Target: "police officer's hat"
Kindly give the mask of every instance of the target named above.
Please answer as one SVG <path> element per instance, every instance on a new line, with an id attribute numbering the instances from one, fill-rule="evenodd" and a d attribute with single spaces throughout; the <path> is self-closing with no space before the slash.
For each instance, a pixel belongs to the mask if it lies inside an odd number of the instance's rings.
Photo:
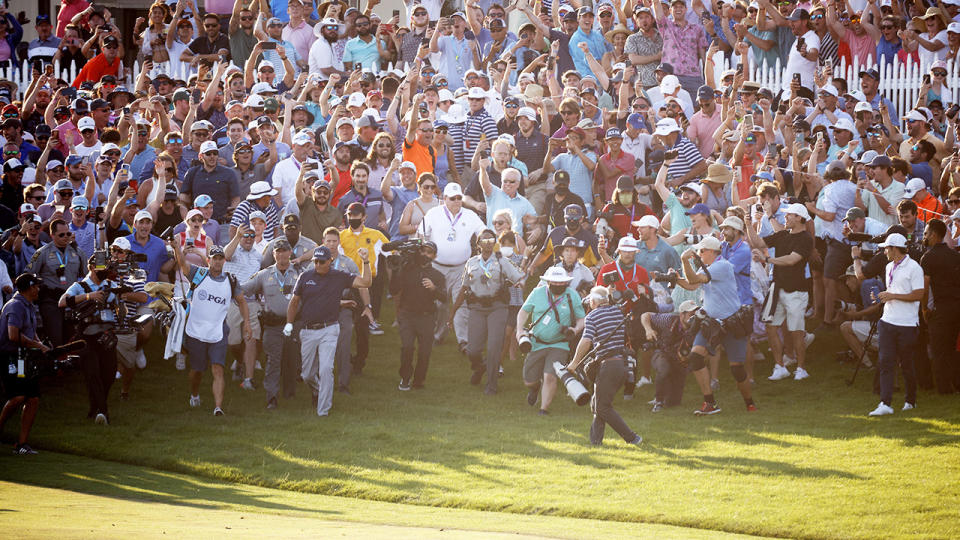
<path id="1" fill-rule="evenodd" d="M 582 219 L 583 215 L 582 209 L 579 205 L 575 204 L 568 204 L 564 209 L 564 218 L 567 220 L 578 220 Z"/>
<path id="2" fill-rule="evenodd" d="M 581 247 L 580 245 L 580 241 L 574 237 L 567 236 L 569 237 L 564 238 L 559 247 L 562 249 L 568 247 L 573 247 L 577 248 Z"/>

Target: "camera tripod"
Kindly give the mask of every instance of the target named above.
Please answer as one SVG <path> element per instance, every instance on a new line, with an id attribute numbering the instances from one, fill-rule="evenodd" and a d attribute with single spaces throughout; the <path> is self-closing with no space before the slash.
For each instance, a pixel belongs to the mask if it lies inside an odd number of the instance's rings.
<path id="1" fill-rule="evenodd" d="M 871 342 L 877 331 L 879 319 L 878 317 L 876 320 L 872 321 L 867 337 L 863 344 L 859 357 L 856 364 L 854 373 L 849 381 L 847 381 L 847 386 L 852 386 L 855 380 Z"/>

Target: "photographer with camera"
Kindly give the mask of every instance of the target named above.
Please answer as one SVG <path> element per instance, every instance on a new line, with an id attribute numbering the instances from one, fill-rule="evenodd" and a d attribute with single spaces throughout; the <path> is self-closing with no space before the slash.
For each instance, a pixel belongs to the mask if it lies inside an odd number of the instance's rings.
<path id="1" fill-rule="evenodd" d="M 523 279 L 523 274 L 508 260 L 504 260 L 499 252 L 495 253 L 496 235 L 491 229 L 482 229 L 477 236 L 477 247 L 480 253 L 467 260 L 464 268 L 462 282 L 452 309 L 453 314 L 465 301 L 469 309 L 467 351 L 473 373 L 470 379 L 470 385 L 478 385 L 484 377 L 484 365 L 488 380 L 483 394 L 492 395 L 497 393 L 498 372 L 507 322 L 509 294 L 507 283 L 516 283 Z M 451 314 L 448 321 L 448 327 L 454 326 L 454 318 Z M 484 345 L 486 350 L 485 362 L 483 357 Z"/>
<path id="2" fill-rule="evenodd" d="M 798 204 L 792 204 L 784 208 L 786 227 L 775 219 L 769 219 L 774 233 L 762 238 L 766 245 L 775 250 L 776 257 L 765 255 L 759 250 L 754 250 L 754 259 L 765 264 L 773 265 L 773 287 L 765 302 L 762 318 L 766 324 L 767 336 L 775 364 L 773 372 L 768 380 L 777 381 L 790 377 L 790 373 L 784 363 L 784 352 L 780 334 L 784 323 L 793 343 L 797 364 L 794 379 L 800 381 L 810 376 L 805 369 L 806 334 L 804 317 L 808 301 L 809 281 L 805 274 L 806 265 L 813 251 L 813 239 L 806 228 L 810 217 L 805 206 Z"/>
<path id="3" fill-rule="evenodd" d="M 648 340 L 656 344 L 652 357 L 652 364 L 656 373 L 654 402 L 651 412 L 660 412 L 665 407 L 680 405 L 686 374 L 687 359 L 700 324 L 694 317 L 700 307 L 690 299 L 681 304 L 677 313 L 643 313 L 640 320 Z"/>
<path id="4" fill-rule="evenodd" d="M 688 363 L 704 396 L 704 402 L 701 408 L 694 411 L 695 415 L 712 415 L 720 412 L 710 386 L 710 375 L 704 360 L 706 356 L 714 354 L 718 345 L 723 345 L 733 375 L 748 411 L 755 411 L 756 407 L 751 396 L 751 389 L 744 366 L 747 336 L 752 325 L 752 309 L 742 310 L 739 301 L 734 266 L 727 260 L 720 258 L 721 244 L 714 236 L 705 237 L 696 247 L 686 250 L 682 255 L 683 275 L 676 284 L 688 290 L 703 288 L 703 308 L 706 314 L 688 357 Z M 692 263 L 693 258 L 698 258 L 702 269 L 695 272 Z M 738 320 L 741 314 L 747 314 L 749 324 Z"/>
<path id="5" fill-rule="evenodd" d="M 99 252 L 90 257 L 87 262 L 88 273 L 83 279 L 72 284 L 61 297 L 58 304 L 60 309 L 69 308 L 74 311 L 79 336 L 86 345 L 80 353 L 83 372 L 88 391 L 89 405 L 88 418 L 95 417 L 96 424 L 109 425 L 107 398 L 117 371 L 117 340 L 113 331 L 121 318 L 126 316 L 126 307 L 120 305 L 122 293 L 118 295 L 113 290 L 119 288 L 117 283 L 109 280 L 110 271 L 107 267 L 105 254 Z"/>
<path id="6" fill-rule="evenodd" d="M 68 331 L 64 313 L 58 303 L 61 297 L 68 287 L 79 280 L 84 266 L 80 250 L 72 244 L 73 234 L 69 229 L 69 225 L 61 219 L 51 221 L 49 230 L 52 241 L 37 250 L 25 268 L 26 272 L 36 275 L 41 281 L 39 304 L 40 315 L 43 323 L 43 332 L 54 346 L 63 344 L 67 338 Z"/>
<path id="7" fill-rule="evenodd" d="M 926 310 L 930 303 L 924 302 L 924 316 L 929 328 L 929 346 L 933 363 L 932 369 L 937 392 L 945 395 L 960 390 L 960 369 L 956 347 L 958 334 L 960 334 L 960 283 L 957 278 L 960 274 L 960 253 L 950 248 L 944 242 L 947 232 L 946 224 L 940 219 L 931 219 L 927 224 L 924 233 L 924 242 L 928 249 L 920 261 L 933 301 L 933 310 Z"/>
<path id="8" fill-rule="evenodd" d="M 121 320 L 123 331 L 115 332 L 117 339 L 118 367 L 121 374 L 121 400 L 129 399 L 130 388 L 137 369 L 146 368 L 146 358 L 142 348 L 143 344 L 149 336 L 149 328 L 147 328 L 147 337 L 140 336 L 145 330 L 135 326 L 134 322 L 143 309 L 152 313 L 144 304 L 150 299 L 144 290 L 144 281 L 140 279 L 132 272 L 135 254 L 132 253 L 130 245 L 126 238 L 118 237 L 112 242 L 109 267 L 122 287 L 130 289 L 120 295 L 125 305 L 126 316 Z"/>
<path id="9" fill-rule="evenodd" d="M 15 448 L 14 453 L 20 455 L 37 454 L 26 442 L 38 411 L 40 390 L 38 377 L 26 377 L 24 371 L 26 367 L 19 359 L 23 349 L 35 349 L 44 352 L 50 349 L 37 338 L 37 314 L 35 304 L 39 297 L 41 280 L 32 274 L 22 274 L 14 281 L 17 291 L 13 298 L 5 304 L 0 312 L 0 327 L 7 331 L 0 331 L 0 352 L 3 356 L 3 368 L 0 376 L 3 392 L 7 399 L 0 414 L 0 433 L 11 416 L 22 409 L 20 431 Z"/>
<path id="10" fill-rule="evenodd" d="M 556 393 L 558 378 L 553 366 L 555 362 L 565 363 L 570 351 L 570 340 L 582 330 L 585 313 L 580 297 L 571 286 L 571 278 L 561 267 L 550 267 L 541 278 L 544 283 L 533 290 L 522 305 L 516 319 L 517 339 L 521 342 L 527 341 L 530 348 L 523 365 L 523 380 L 528 389 L 527 402 L 532 406 L 536 404 L 538 394 L 541 394 L 541 406 L 538 414 L 546 415 Z M 528 329 L 524 327 L 529 319 L 533 321 Z"/>
<path id="11" fill-rule="evenodd" d="M 282 382 L 285 398 L 294 395 L 295 377 L 299 373 L 298 356 L 288 346 L 282 334 L 282 329 L 286 321 L 286 313 L 293 292 L 293 288 L 299 275 L 291 264 L 292 249 L 286 238 L 281 237 L 272 242 L 272 250 L 275 263 L 259 271 L 241 285 L 244 294 L 257 296 L 261 307 L 260 316 L 263 329 L 263 347 L 267 361 L 264 371 L 263 385 L 266 392 L 267 409 L 277 408 Z"/>
<path id="12" fill-rule="evenodd" d="M 433 345 L 433 331 L 436 325 L 437 309 L 437 302 L 444 302 L 446 295 L 446 288 L 443 274 L 432 266 L 437 252 L 437 245 L 428 240 L 421 245 L 415 254 L 401 252 L 400 270 L 395 272 L 390 282 L 390 291 L 396 300 L 398 325 L 401 343 L 399 375 L 401 379 L 398 387 L 400 391 L 423 388 L 427 372 Z M 415 343 L 418 348 L 417 360 L 415 368 L 413 362 Z"/>
<path id="13" fill-rule="evenodd" d="M 583 334 L 576 348 L 574 356 L 566 368 L 572 374 L 576 376 L 578 369 L 588 355 L 592 358 L 585 371 L 595 373 L 591 403 L 591 410 L 594 414 L 590 430 L 590 443 L 597 447 L 602 444 L 606 424 L 609 424 L 627 443 L 640 446 L 643 438 L 631 430 L 613 407 L 613 400 L 619 388 L 624 385 L 627 375 L 623 353 L 626 342 L 623 313 L 620 306 L 610 304 L 610 294 L 606 287 L 596 285 L 588 296 L 590 302 L 591 310 L 585 317 L 583 322 L 584 328 Z"/>

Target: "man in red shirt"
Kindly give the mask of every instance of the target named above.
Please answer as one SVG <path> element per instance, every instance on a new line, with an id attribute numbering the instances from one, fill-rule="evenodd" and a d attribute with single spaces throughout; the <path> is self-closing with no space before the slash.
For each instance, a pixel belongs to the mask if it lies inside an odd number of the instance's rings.
<path id="1" fill-rule="evenodd" d="M 604 201 L 610 201 L 617 184 L 617 180 L 622 176 L 633 178 L 636 172 L 636 158 L 631 154 L 620 150 L 623 138 L 619 129 L 611 128 L 606 131 L 605 141 L 609 151 L 601 156 L 597 164 L 595 179 L 597 185 L 596 192 L 603 193 Z"/>
<path id="2" fill-rule="evenodd" d="M 329 170 L 325 178 L 333 187 L 330 199 L 331 206 L 336 207 L 341 197 L 351 189 L 352 185 L 352 178 L 350 170 L 353 159 L 353 153 L 354 145 L 348 142 L 338 141 L 334 146 L 332 162 L 328 160 L 327 165 Z"/>
<path id="3" fill-rule="evenodd" d="M 621 292 L 629 288 L 638 296 L 647 294 L 647 286 L 649 282 L 648 272 L 641 266 L 633 263 L 638 249 L 635 238 L 626 235 L 618 242 L 617 259 L 602 266 L 597 278 L 596 286 L 611 286 L 603 280 L 605 275 L 612 272 L 616 279 L 613 284 L 614 289 Z"/>
<path id="4" fill-rule="evenodd" d="M 90 81 L 99 82 L 103 76 L 108 75 L 118 77 L 122 60 L 118 56 L 119 46 L 119 42 L 115 36 L 109 35 L 102 41 L 102 52 L 87 62 L 78 74 L 71 86 L 79 88 L 81 84 L 86 81 Z"/>

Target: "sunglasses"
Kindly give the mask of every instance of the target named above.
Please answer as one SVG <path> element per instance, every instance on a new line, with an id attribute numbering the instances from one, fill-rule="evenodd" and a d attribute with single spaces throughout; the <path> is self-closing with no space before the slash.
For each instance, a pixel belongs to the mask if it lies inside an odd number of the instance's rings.
<path id="1" fill-rule="evenodd" d="M 218 28 L 221 26 L 218 24 L 204 24 L 204 28 Z"/>
<path id="2" fill-rule="evenodd" d="M 29 196 L 25 198 L 28 200 L 43 200 L 46 198 L 43 196 Z"/>
<path id="3" fill-rule="evenodd" d="M 446 133 L 448 132 L 448 128 L 444 128 L 435 128 L 435 131 L 438 133 Z"/>
<path id="4" fill-rule="evenodd" d="M 937 77 L 946 77 L 948 73 L 944 70 L 933 70 L 932 74 Z"/>
<path id="5" fill-rule="evenodd" d="M 811 15 L 811 20 L 819 20 L 824 18 L 824 15 L 822 14 Z"/>
<path id="6" fill-rule="evenodd" d="M 218 156 L 219 154 L 220 153 L 216 150 L 212 150 L 202 154 L 205 156 Z"/>
<path id="7" fill-rule="evenodd" d="M 892 25 L 882 25 L 879 27 L 883 30 L 893 29 L 895 27 Z"/>
<path id="8" fill-rule="evenodd" d="M 189 222 L 194 223 L 201 223 L 204 221 L 202 217 L 194 217 L 189 220 Z"/>
<path id="9" fill-rule="evenodd" d="M 577 111 L 561 111 L 561 114 L 565 116 L 575 115 L 579 115 L 579 112 Z"/>
<path id="10" fill-rule="evenodd" d="M 433 128 L 429 128 L 427 129 L 420 129 L 419 131 L 426 133 L 433 133 L 435 130 Z"/>
<path id="11" fill-rule="evenodd" d="M 253 19 L 255 18 L 251 16 L 241 16 L 240 19 L 244 21 L 254 20 Z"/>
<path id="12" fill-rule="evenodd" d="M 252 154 L 252 149 L 244 149 L 240 150 L 237 150 L 236 153 L 239 154 Z"/>
<path id="13" fill-rule="evenodd" d="M 510 103 L 505 105 L 505 108 L 519 108 L 519 105 L 517 104 Z"/>
<path id="14" fill-rule="evenodd" d="M 441 88 L 448 87 L 448 82 L 446 81 L 439 81 L 436 85 L 436 86 Z"/>
<path id="15" fill-rule="evenodd" d="M 606 13 L 602 13 L 598 16 L 601 18 L 607 18 L 612 17 L 612 13 L 604 12 Z"/>
<path id="16" fill-rule="evenodd" d="M 417 12 L 413 14 L 416 17 L 427 16 L 427 12 L 423 11 L 425 12 Z"/>
<path id="17" fill-rule="evenodd" d="M 275 71 L 273 68 L 265 67 L 258 70 L 262 73 L 274 73 Z"/>
<path id="18" fill-rule="evenodd" d="M 432 190 L 437 189 L 437 185 L 435 184 L 425 184 L 421 186 L 421 189 L 428 190 Z"/>
<path id="19" fill-rule="evenodd" d="M 244 238 L 253 238 L 255 237 L 255 233 L 246 233 L 241 236 Z"/>
<path id="20" fill-rule="evenodd" d="M 323 27 L 324 30 L 334 31 L 338 31 L 339 29 L 339 25 L 328 25 Z"/>
<path id="21" fill-rule="evenodd" d="M 73 191 L 62 191 L 58 192 L 61 198 L 72 198 L 74 195 Z"/>
<path id="22" fill-rule="evenodd" d="M 183 143 L 183 139 L 178 137 L 171 137 L 166 140 L 166 144 L 181 144 Z"/>
<path id="23" fill-rule="evenodd" d="M 73 235 L 73 233 L 71 232 L 62 232 L 64 233 L 59 233 L 55 236 L 62 238 L 65 237 L 69 237 Z"/>
<path id="24" fill-rule="evenodd" d="M 148 131 L 142 131 L 138 130 L 138 135 L 142 137 L 148 135 Z"/>
<path id="25" fill-rule="evenodd" d="M 4 151 L 4 155 L 7 156 L 17 156 L 21 153 L 20 152 L 15 150 L 13 151 Z"/>
<path id="26" fill-rule="evenodd" d="M 464 198 L 462 196 L 458 195 L 449 197 L 447 197 L 451 200 L 456 201 L 460 201 Z"/>
<path id="27" fill-rule="evenodd" d="M 119 47 L 119 45 L 118 45 L 112 44 L 114 45 L 108 45 L 103 48 L 107 49 L 118 49 Z"/>

